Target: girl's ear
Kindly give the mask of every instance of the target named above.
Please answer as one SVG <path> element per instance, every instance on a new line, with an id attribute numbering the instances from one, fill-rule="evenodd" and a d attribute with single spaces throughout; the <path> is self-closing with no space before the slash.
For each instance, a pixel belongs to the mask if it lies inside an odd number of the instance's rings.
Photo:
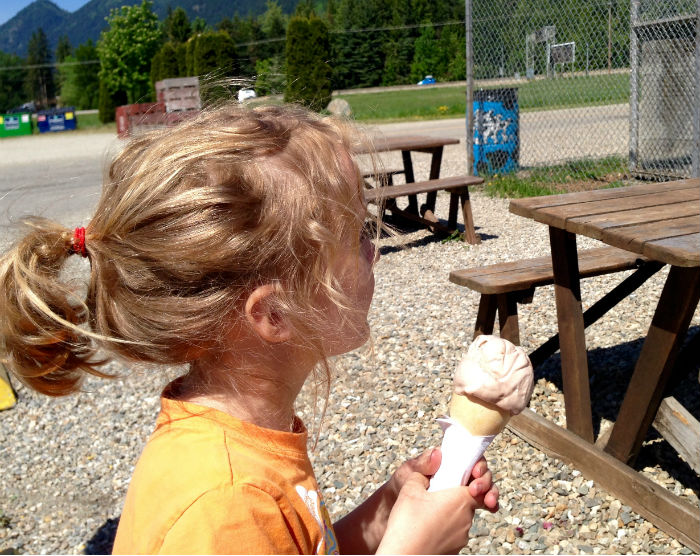
<path id="1" fill-rule="evenodd" d="M 292 329 L 286 317 L 279 312 L 275 307 L 274 298 L 276 294 L 274 286 L 267 284 L 268 285 L 257 286 L 248 297 L 245 304 L 245 316 L 255 332 L 264 340 L 271 343 L 279 343 L 287 341 L 292 338 Z"/>

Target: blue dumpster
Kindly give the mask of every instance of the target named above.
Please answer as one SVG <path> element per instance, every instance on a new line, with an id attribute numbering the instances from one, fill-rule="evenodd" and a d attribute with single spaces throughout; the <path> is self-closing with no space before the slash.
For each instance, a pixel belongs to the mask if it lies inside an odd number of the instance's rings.
<path id="1" fill-rule="evenodd" d="M 38 128 L 41 133 L 71 130 L 77 129 L 77 119 L 75 113 L 75 109 L 72 107 L 61 108 L 39 111 L 37 114 L 37 120 Z"/>
<path id="2" fill-rule="evenodd" d="M 516 87 L 474 91 L 473 99 L 474 132 L 473 155 L 474 163 L 473 172 L 475 176 L 509 172 L 517 170 L 519 166 L 519 111 Z"/>

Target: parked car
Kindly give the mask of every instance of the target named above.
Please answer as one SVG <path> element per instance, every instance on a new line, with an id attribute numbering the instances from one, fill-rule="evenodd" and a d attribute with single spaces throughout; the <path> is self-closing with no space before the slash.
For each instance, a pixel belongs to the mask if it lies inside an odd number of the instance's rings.
<path id="1" fill-rule="evenodd" d="M 249 99 L 256 98 L 256 94 L 254 89 L 247 88 L 243 88 L 238 91 L 238 100 L 239 102 L 243 102 Z"/>
<path id="2" fill-rule="evenodd" d="M 418 82 L 417 85 L 427 85 L 436 83 L 436 82 L 435 78 L 431 75 L 426 75 L 425 78 Z"/>

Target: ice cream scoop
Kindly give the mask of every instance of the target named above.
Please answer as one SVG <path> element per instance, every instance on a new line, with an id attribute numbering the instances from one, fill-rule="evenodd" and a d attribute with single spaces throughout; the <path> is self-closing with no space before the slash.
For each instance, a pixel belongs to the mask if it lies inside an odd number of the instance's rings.
<path id="1" fill-rule="evenodd" d="M 533 368 L 524 350 L 508 341 L 494 336 L 477 336 L 470 346 L 467 353 L 458 366 L 453 381 L 454 389 L 450 403 L 449 419 L 440 420 L 445 432 L 442 445 L 442 460 L 441 467 L 431 480 L 430 490 L 437 490 L 466 483 L 473 466 L 496 435 L 504 429 L 511 416 L 520 412 L 528 405 L 534 386 Z"/>
<path id="2" fill-rule="evenodd" d="M 520 413 L 528 404 L 534 387 L 533 368 L 524 350 L 508 341 L 494 336 L 481 335 L 477 337 L 470 346 L 466 355 L 457 367 L 453 381 L 454 391 L 450 407 L 450 416 L 460 422 L 463 427 L 473 434 L 478 435 L 498 434 L 505 426 L 511 415 Z"/>

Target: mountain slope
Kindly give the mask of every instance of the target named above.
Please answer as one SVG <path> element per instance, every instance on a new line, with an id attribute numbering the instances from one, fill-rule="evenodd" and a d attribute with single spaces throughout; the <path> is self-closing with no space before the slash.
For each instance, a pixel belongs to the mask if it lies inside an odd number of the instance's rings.
<path id="1" fill-rule="evenodd" d="M 53 49 L 59 37 L 52 39 L 48 32 L 49 28 L 61 28 L 66 24 L 66 20 L 70 17 L 70 13 L 62 9 L 48 0 L 35 0 L 12 18 L 0 27 L 0 50 L 9 53 L 26 56 L 28 44 L 32 33 L 40 27 L 44 29 L 49 39 L 49 43 Z"/>
<path id="2" fill-rule="evenodd" d="M 25 56 L 31 35 L 37 28 L 42 27 L 47 36 L 51 49 L 54 50 L 60 36 L 67 35 L 72 46 L 77 46 L 91 39 L 96 42 L 101 32 L 107 25 L 105 19 L 112 9 L 127 5 L 141 4 L 141 0 L 91 0 L 73 13 L 63 10 L 48 0 L 36 0 L 0 27 L 0 51 Z M 184 8 L 191 20 L 200 16 L 210 25 L 214 26 L 225 17 L 232 17 L 237 14 L 243 17 L 250 15 L 257 16 L 266 10 L 266 0 L 153 0 L 153 10 L 162 20 L 165 16 L 169 6 Z M 282 0 L 278 3 L 287 14 L 292 12 L 298 0 Z"/>

